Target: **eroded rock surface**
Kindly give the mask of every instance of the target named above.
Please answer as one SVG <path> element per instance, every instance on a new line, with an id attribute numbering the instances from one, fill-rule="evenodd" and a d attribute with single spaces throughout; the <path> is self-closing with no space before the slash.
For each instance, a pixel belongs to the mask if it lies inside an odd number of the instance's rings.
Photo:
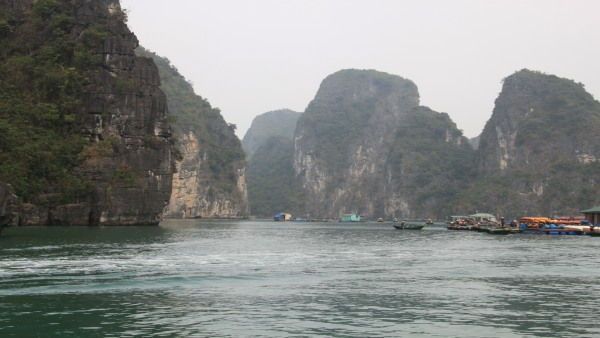
<path id="1" fill-rule="evenodd" d="M 167 107 L 165 95 L 159 88 L 160 80 L 156 66 L 151 59 L 137 57 L 134 52 L 138 44 L 137 38 L 127 27 L 124 14 L 117 0 L 84 0 L 51 2 L 47 1 L 16 1 L 0 0 L 0 7 L 9 17 L 10 32 L 6 38 L 11 39 L 28 34 L 31 26 L 40 25 L 36 20 L 48 20 L 47 26 L 60 25 L 61 34 L 58 38 L 58 27 L 37 32 L 38 36 L 25 42 L 30 43 L 30 53 L 45 53 L 45 41 L 52 41 L 54 47 L 59 43 L 76 45 L 74 60 L 57 58 L 56 65 L 85 76 L 82 86 L 74 119 L 87 143 L 80 155 L 82 163 L 72 171 L 90 188 L 86 194 L 72 197 L 58 185 L 47 188 L 48 192 L 28 197 L 21 209 L 20 223 L 24 225 L 116 225 L 157 224 L 170 197 L 172 176 L 171 133 L 167 120 Z"/>
<path id="2" fill-rule="evenodd" d="M 418 89 L 412 81 L 397 76 L 370 70 L 344 70 L 330 76 L 324 80 L 316 96 L 299 120 L 295 135 L 294 167 L 306 195 L 306 212 L 312 216 L 335 218 L 344 213 L 357 213 L 372 217 L 409 217 L 438 216 L 449 210 L 449 196 L 456 194 L 459 177 L 452 176 L 465 165 L 454 168 L 444 168 L 448 163 L 457 164 L 453 156 L 468 165 L 472 157 L 472 150 L 466 139 L 446 114 L 441 114 L 420 106 Z M 447 182 L 447 195 L 439 197 L 433 196 L 438 184 Z"/>

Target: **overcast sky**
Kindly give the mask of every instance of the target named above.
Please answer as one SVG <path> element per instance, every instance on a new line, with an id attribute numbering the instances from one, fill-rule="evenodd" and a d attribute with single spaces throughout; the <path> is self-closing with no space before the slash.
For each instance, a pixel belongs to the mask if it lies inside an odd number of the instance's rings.
<path id="1" fill-rule="evenodd" d="M 596 98 L 600 98 L 600 0 L 499 0 L 495 1 L 475 0 L 402 1 L 398 0 L 154 0 L 122 0 L 122 5 L 129 11 L 129 25 L 145 47 L 167 57 L 194 86 L 196 92 L 221 109 L 226 120 L 238 125 L 238 136 L 243 136 L 255 115 L 284 107 L 302 112 L 314 96 L 323 78 L 338 70 L 348 68 L 375 69 L 412 79 L 420 89 L 421 104 L 449 114 L 469 138 L 478 135 L 491 114 L 503 78 L 522 68 L 538 70 L 582 82 Z"/>

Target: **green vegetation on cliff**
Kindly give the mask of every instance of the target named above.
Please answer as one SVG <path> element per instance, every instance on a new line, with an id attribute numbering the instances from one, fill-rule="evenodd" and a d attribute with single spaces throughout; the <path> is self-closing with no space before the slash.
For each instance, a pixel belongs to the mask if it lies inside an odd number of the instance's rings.
<path id="1" fill-rule="evenodd" d="M 460 192 L 467 187 L 470 181 L 476 174 L 476 169 L 474 165 L 475 153 L 465 137 L 446 113 L 438 113 L 425 107 L 418 107 L 405 116 L 396 131 L 396 137 L 391 148 L 388 158 L 388 163 L 393 192 L 409 192 L 405 198 L 409 203 L 414 214 L 422 217 L 435 218 L 442 218 L 455 212 L 453 203 Z"/>
<path id="2" fill-rule="evenodd" d="M 351 69 L 337 72 L 327 77 L 322 83 L 316 96 L 298 122 L 295 137 L 296 143 L 294 163 L 297 172 L 307 193 L 307 211 L 316 217 L 339 217 L 341 213 L 354 212 L 370 217 L 436 217 L 451 209 L 450 202 L 465 181 L 465 177 L 472 172 L 473 152 L 468 142 L 447 115 L 438 113 L 419 105 L 419 93 L 415 84 L 410 80 L 397 76 L 372 70 L 357 70 Z"/>
<path id="3" fill-rule="evenodd" d="M 136 58 L 133 52 L 139 41 L 127 26 L 118 1 L 88 0 L 0 0 L 0 182 L 11 184 L 24 203 L 18 206 L 18 222 L 22 225 L 92 225 L 157 224 L 171 189 L 171 156 L 164 94 L 158 89 L 158 75 L 152 60 Z"/>
<path id="4" fill-rule="evenodd" d="M 4 2 L 0 2 L 0 181 L 11 183 L 19 196 L 26 201 L 30 201 L 43 193 L 61 193 L 56 198 L 67 201 L 88 193 L 88 184 L 74 169 L 84 160 L 80 155 L 86 142 L 82 135 L 78 112 L 85 87 L 88 83 L 88 73 L 102 61 L 94 53 L 94 49 L 105 33 L 99 24 L 83 28 L 78 39 L 72 39 L 73 32 L 79 30 L 73 16 L 72 6 L 63 1 L 39 0 L 33 4 L 32 10 L 22 13 L 13 10 Z"/>
<path id="5" fill-rule="evenodd" d="M 365 138 L 375 136 L 366 134 L 374 131 L 369 125 L 377 125 L 382 129 L 386 128 L 386 123 L 393 119 L 396 113 L 418 106 L 419 96 L 417 88 L 412 81 L 390 74 L 373 70 L 361 70 L 349 69 L 337 72 L 324 79 L 315 98 L 308 106 L 305 112 L 298 121 L 298 128 L 307 139 L 318 142 L 318 146 L 311 147 L 315 157 L 321 162 L 326 170 L 332 175 L 351 165 L 353 152 Z"/>
<path id="6" fill-rule="evenodd" d="M 490 210 L 514 217 L 525 214 L 551 215 L 558 214 L 576 214 L 582 209 L 600 203 L 600 198 L 593 190 L 600 182 L 600 119 L 600 103 L 587 93 L 582 85 L 571 80 L 530 70 L 521 70 L 505 79 L 502 91 L 496 101 L 496 107 L 481 136 L 478 152 L 480 174 L 469 189 L 463 193 L 456 203 L 471 210 Z"/>
<path id="7" fill-rule="evenodd" d="M 298 180 L 295 176 L 293 165 L 294 147 L 294 132 L 296 128 L 297 121 L 301 114 L 287 109 L 283 109 L 265 113 L 255 117 L 250 128 L 243 139 L 243 144 L 248 160 L 247 180 L 248 184 L 248 198 L 252 214 L 264 217 L 270 217 L 279 212 L 290 212 L 299 217 L 304 216 L 304 209 L 303 192 Z"/>
<path id="8" fill-rule="evenodd" d="M 177 140 L 181 140 L 181 135 L 193 132 L 198 139 L 202 152 L 206 154 L 207 165 L 211 172 L 214 180 L 214 187 L 231 191 L 236 187 L 237 169 L 244 160 L 245 156 L 239 140 L 235 135 L 235 126 L 226 123 L 218 108 L 213 108 L 208 101 L 195 93 L 192 86 L 178 71 L 167 58 L 161 57 L 140 47 L 136 52 L 139 56 L 152 58 L 158 68 L 161 80 L 161 88 L 167 96 L 167 100 L 173 129 Z"/>
<path id="9" fill-rule="evenodd" d="M 293 142 L 290 138 L 274 136 L 265 141 L 256 151 L 248 166 L 248 195 L 252 214 L 258 216 L 269 217 L 278 212 L 290 212 L 297 216 L 304 216 L 304 205 L 302 189 L 295 176 L 293 165 Z"/>
<path id="10" fill-rule="evenodd" d="M 301 114 L 288 109 L 283 109 L 265 113 L 255 117 L 250 128 L 244 136 L 242 143 L 248 160 L 250 160 L 256 151 L 268 140 L 272 137 L 279 136 L 292 140 L 298 119 Z"/>

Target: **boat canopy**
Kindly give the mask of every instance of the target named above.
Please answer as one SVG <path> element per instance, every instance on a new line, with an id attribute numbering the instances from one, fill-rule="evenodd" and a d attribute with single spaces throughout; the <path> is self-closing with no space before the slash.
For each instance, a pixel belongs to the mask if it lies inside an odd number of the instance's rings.
<path id="1" fill-rule="evenodd" d="M 462 219 L 466 219 L 471 217 L 469 216 L 451 216 L 449 217 L 453 220 Z"/>
<path id="2" fill-rule="evenodd" d="M 495 222 L 497 221 L 496 216 L 488 213 L 477 213 L 469 216 L 479 221 L 484 219 Z"/>
<path id="3" fill-rule="evenodd" d="M 600 206 L 599 206 L 586 210 L 581 211 L 581 213 L 588 214 L 600 214 Z"/>

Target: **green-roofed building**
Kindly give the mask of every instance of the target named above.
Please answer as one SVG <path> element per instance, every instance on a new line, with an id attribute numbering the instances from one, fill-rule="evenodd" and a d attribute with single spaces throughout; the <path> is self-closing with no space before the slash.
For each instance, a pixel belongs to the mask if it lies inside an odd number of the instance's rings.
<path id="1" fill-rule="evenodd" d="M 598 206 L 587 210 L 583 210 L 582 212 L 585 216 L 588 221 L 593 224 L 600 224 L 600 206 Z"/>
<path id="2" fill-rule="evenodd" d="M 340 222 L 361 222 L 361 216 L 356 214 L 345 214 L 340 218 Z"/>

